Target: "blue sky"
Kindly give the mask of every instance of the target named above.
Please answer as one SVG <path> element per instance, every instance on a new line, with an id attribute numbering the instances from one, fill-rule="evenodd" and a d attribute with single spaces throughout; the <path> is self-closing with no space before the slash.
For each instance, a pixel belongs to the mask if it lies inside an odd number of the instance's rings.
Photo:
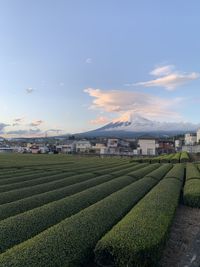
<path id="1" fill-rule="evenodd" d="M 132 114 L 138 113 L 143 116 L 155 120 L 200 122 L 199 116 L 200 110 L 200 65 L 199 61 L 200 41 L 200 19 L 199 15 L 200 5 L 199 0 L 187 1 L 171 0 L 167 1 L 155 0 L 150 1 L 138 0 L 39 0 L 2 0 L 0 4 L 0 128 L 0 134 L 5 136 L 26 135 L 42 135 L 47 131 L 51 134 L 83 131 L 96 128 L 114 119 L 126 119 Z"/>

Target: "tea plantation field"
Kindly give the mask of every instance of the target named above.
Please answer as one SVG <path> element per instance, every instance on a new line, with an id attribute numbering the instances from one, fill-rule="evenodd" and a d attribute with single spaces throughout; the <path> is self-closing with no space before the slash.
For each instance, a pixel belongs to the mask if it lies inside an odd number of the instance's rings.
<path id="1" fill-rule="evenodd" d="M 88 266 L 93 262 L 98 266 L 121 266 L 157 266 L 163 251 L 174 216 L 177 207 L 180 201 L 189 206 L 200 208 L 200 174 L 197 163 L 142 163 L 130 161 L 131 159 L 86 157 L 59 155 L 5 155 L 1 154 L 0 160 L 0 267 L 48 266 L 55 267 L 69 267 Z"/>

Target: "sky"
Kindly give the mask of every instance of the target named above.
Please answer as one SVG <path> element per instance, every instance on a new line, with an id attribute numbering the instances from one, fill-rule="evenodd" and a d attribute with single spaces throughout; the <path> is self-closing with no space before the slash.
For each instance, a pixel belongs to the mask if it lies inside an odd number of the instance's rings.
<path id="1" fill-rule="evenodd" d="M 5 137 L 28 136 L 39 136 L 82 132 L 100 127 L 114 120 L 127 120 L 131 115 L 138 114 L 151 120 L 168 121 L 185 121 L 195 123 L 200 123 L 200 62 L 199 58 L 200 46 L 200 18 L 199 14 L 200 6 L 200 0 L 171 0 L 165 1 L 157 0 L 50 0 L 0 0 L 0 135 Z"/>

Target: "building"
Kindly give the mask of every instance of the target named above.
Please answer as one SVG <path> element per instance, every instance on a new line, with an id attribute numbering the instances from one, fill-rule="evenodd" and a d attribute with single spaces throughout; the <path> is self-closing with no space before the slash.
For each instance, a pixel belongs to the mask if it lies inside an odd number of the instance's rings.
<path id="1" fill-rule="evenodd" d="M 195 153 L 193 154 L 200 153 L 200 145 L 185 145 L 183 146 L 182 147 L 182 151 L 185 151 L 189 153 Z"/>
<path id="2" fill-rule="evenodd" d="M 197 134 L 197 143 L 200 144 L 200 129 L 198 129 Z"/>
<path id="3" fill-rule="evenodd" d="M 148 136 L 146 137 L 142 137 L 138 139 L 138 145 L 140 150 L 140 154 L 143 155 L 157 155 L 157 150 L 159 146 L 157 139 L 153 137 L 148 137 Z"/>
<path id="4" fill-rule="evenodd" d="M 159 140 L 158 143 L 158 150 L 157 148 L 158 154 L 168 154 L 173 153 L 175 152 L 174 141 L 172 140 Z"/>
<path id="5" fill-rule="evenodd" d="M 107 149 L 106 145 L 103 143 L 96 143 L 96 144 L 92 146 L 92 149 L 93 153 L 98 154 L 105 154 L 107 153 L 103 151 L 108 151 L 105 149 Z"/>
<path id="6" fill-rule="evenodd" d="M 89 153 L 89 152 L 92 147 L 91 143 L 89 141 L 85 140 L 82 140 L 78 141 L 75 143 L 76 147 L 76 152 L 79 153 Z"/>
<path id="7" fill-rule="evenodd" d="M 175 139 L 175 150 L 177 151 L 181 151 L 182 145 L 182 140 L 177 139 L 176 141 Z"/>
<path id="8" fill-rule="evenodd" d="M 72 140 L 67 140 L 67 142 L 66 143 L 62 145 L 58 145 L 56 146 L 56 150 L 60 153 L 71 154 L 75 152 L 76 150 L 76 142 Z"/>
<path id="9" fill-rule="evenodd" d="M 31 153 L 33 154 L 37 154 L 40 153 L 40 149 L 39 146 L 34 144 L 35 145 L 30 146 L 30 148 L 29 148 Z"/>
<path id="10" fill-rule="evenodd" d="M 109 155 L 110 154 L 125 154 L 133 151 L 131 149 L 130 146 L 130 142 L 126 140 L 118 138 L 109 138 L 107 141 L 107 146 Z"/>
<path id="11" fill-rule="evenodd" d="M 197 142 L 197 134 L 195 133 L 188 133 L 186 134 L 185 135 L 185 143 L 186 147 L 188 145 L 195 145 Z"/>

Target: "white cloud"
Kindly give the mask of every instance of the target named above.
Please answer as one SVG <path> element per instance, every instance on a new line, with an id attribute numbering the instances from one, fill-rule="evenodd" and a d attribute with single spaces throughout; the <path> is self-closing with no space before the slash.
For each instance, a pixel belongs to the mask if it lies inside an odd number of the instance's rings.
<path id="1" fill-rule="evenodd" d="M 90 121 L 90 124 L 96 125 L 108 123 L 109 121 L 109 119 L 105 117 L 101 116 L 97 118 Z"/>
<path id="2" fill-rule="evenodd" d="M 92 104 L 89 109 L 99 109 L 107 112 L 118 113 L 121 117 L 125 113 L 136 113 L 146 117 L 152 118 L 162 119 L 160 120 L 167 119 L 180 119 L 180 115 L 174 109 L 179 103 L 183 103 L 181 98 L 166 99 L 149 94 L 137 92 L 124 91 L 116 90 L 111 90 L 105 91 L 98 89 L 89 88 L 84 90 L 87 93 L 93 98 Z"/>
<path id="3" fill-rule="evenodd" d="M 157 76 L 162 76 L 169 75 L 175 68 L 175 66 L 173 65 L 168 65 L 164 66 L 161 66 L 157 67 L 149 73 L 152 75 Z"/>
<path id="4" fill-rule="evenodd" d="M 85 61 L 86 64 L 91 64 L 93 62 L 92 59 L 93 58 L 87 58 Z"/>
<path id="5" fill-rule="evenodd" d="M 195 80 L 199 78 L 200 76 L 200 74 L 198 73 L 192 72 L 194 73 L 186 74 L 180 74 L 176 73 L 167 75 L 156 79 L 145 82 L 141 82 L 134 84 L 137 85 L 138 85 L 146 87 L 163 87 L 168 90 L 171 91 L 175 90 L 177 87 L 182 85 L 192 80 Z"/>
<path id="6" fill-rule="evenodd" d="M 145 82 L 141 82 L 129 84 L 125 84 L 125 86 L 135 86 L 154 87 L 163 87 L 167 90 L 171 91 L 176 89 L 178 87 L 190 81 L 200 78 L 200 73 L 194 72 L 190 73 L 186 73 L 178 71 L 175 70 L 175 66 L 173 65 L 167 65 L 165 66 L 156 67 L 156 68 L 150 72 L 150 74 L 157 77 L 157 78 Z"/>
<path id="7" fill-rule="evenodd" d="M 30 126 L 31 126 L 35 127 L 40 125 L 45 122 L 41 120 L 37 120 L 32 122 L 31 121 Z"/>
<path id="8" fill-rule="evenodd" d="M 32 91 L 36 90 L 31 87 L 25 89 L 27 94 L 30 94 L 34 92 Z"/>

